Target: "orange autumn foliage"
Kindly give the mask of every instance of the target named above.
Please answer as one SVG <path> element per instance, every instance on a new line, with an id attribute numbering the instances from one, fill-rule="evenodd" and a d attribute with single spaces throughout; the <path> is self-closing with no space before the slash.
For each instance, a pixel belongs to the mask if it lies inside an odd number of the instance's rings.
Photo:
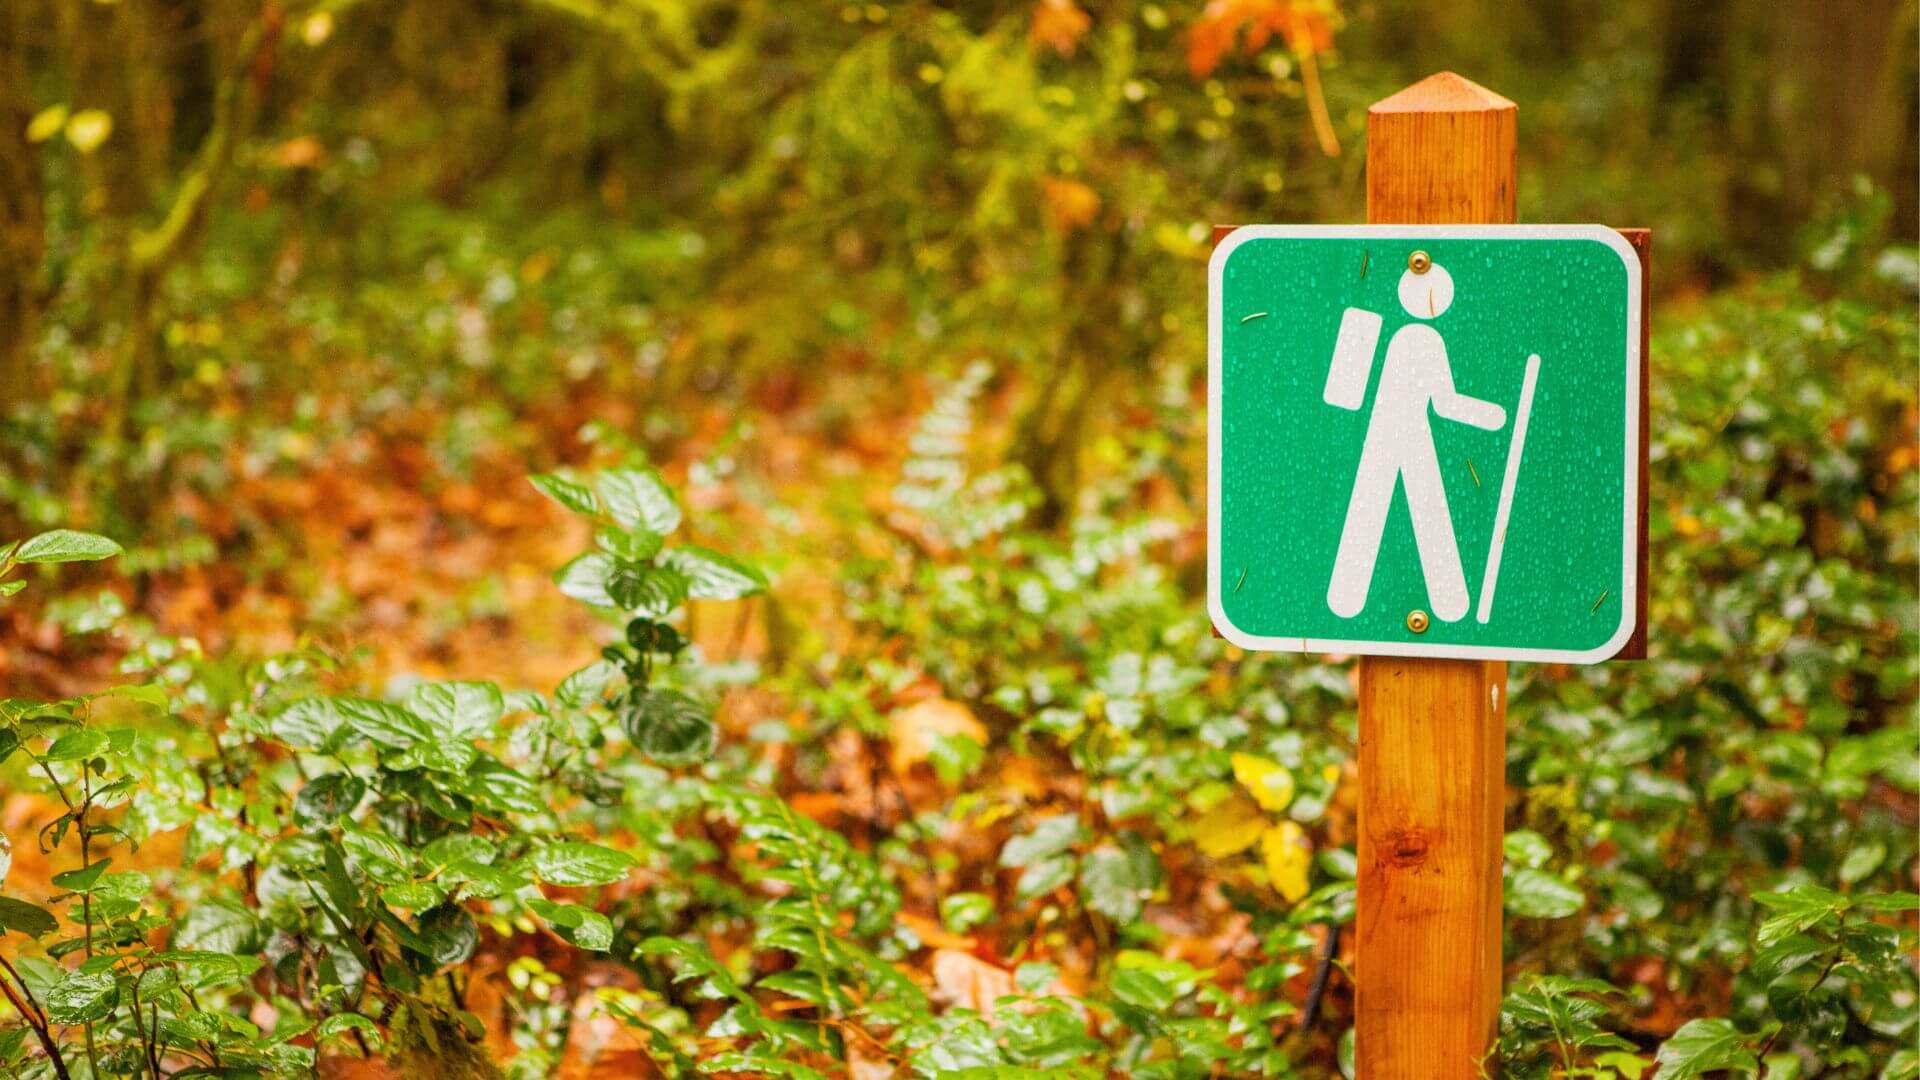
<path id="1" fill-rule="evenodd" d="M 1073 55 L 1081 38 L 1091 26 L 1090 16 L 1072 0 L 1039 0 L 1034 9 L 1028 36 L 1032 44 L 1050 48 L 1063 57 Z"/>
<path id="2" fill-rule="evenodd" d="M 1265 47 L 1277 33 L 1297 55 L 1309 55 L 1331 47 L 1336 11 L 1327 0 L 1211 0 L 1189 28 L 1187 39 L 1187 63 L 1195 78 L 1209 76 L 1239 40 L 1243 53 L 1254 54 Z"/>

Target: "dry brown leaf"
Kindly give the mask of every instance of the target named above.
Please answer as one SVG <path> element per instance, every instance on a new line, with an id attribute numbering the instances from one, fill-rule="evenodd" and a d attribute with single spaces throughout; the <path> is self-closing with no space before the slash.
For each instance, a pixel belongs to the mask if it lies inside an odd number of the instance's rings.
<path id="1" fill-rule="evenodd" d="M 909 912 L 901 912 L 896 917 L 898 921 L 912 931 L 926 947 L 939 949 L 972 950 L 978 942 L 973 936 L 956 934 L 945 929 L 934 919 Z"/>
<path id="2" fill-rule="evenodd" d="M 948 699 L 936 698 L 921 701 L 894 711 L 889 718 L 891 749 L 888 763 L 896 775 L 904 776 L 917 764 L 926 760 L 940 739 L 952 736 L 967 736 L 983 744 L 987 741 L 987 731 L 966 705 Z"/>
<path id="3" fill-rule="evenodd" d="M 848 1040 L 846 1062 L 850 1080 L 891 1080 L 899 1074 L 893 1064 L 884 1058 L 870 1053 L 862 1048 L 857 1041 Z"/>
<path id="4" fill-rule="evenodd" d="M 971 1009 L 990 1016 L 998 999 L 1016 993 L 1012 973 L 969 953 L 951 949 L 942 949 L 935 952 L 930 967 L 938 996 L 955 1006 Z"/>

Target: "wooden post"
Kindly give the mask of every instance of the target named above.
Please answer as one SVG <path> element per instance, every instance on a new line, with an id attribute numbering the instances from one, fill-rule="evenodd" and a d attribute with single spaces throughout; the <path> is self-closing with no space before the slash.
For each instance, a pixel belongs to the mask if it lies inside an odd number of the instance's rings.
<path id="1" fill-rule="evenodd" d="M 1359 771 L 1358 908 L 1356 922 L 1356 1063 L 1359 1080 L 1468 1080 L 1479 1077 L 1496 1032 L 1502 977 L 1502 868 L 1506 668 L 1505 662 L 1362 657 L 1359 667 Z M 1515 220 L 1516 104 L 1456 75 L 1442 72 L 1379 102 L 1369 111 L 1367 165 L 1369 223 L 1430 224 L 1500 224 Z"/>

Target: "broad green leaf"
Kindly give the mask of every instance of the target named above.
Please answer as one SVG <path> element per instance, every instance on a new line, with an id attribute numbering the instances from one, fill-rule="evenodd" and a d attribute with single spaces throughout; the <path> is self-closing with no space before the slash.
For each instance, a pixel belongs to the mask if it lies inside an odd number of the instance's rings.
<path id="1" fill-rule="evenodd" d="M 1540 869 L 1551 859 L 1552 849 L 1544 837 L 1531 830 L 1517 830 L 1506 834 L 1503 844 L 1504 856 L 1507 862 L 1526 869 Z"/>
<path id="2" fill-rule="evenodd" d="M 290 747 L 306 750 L 317 750 L 327 747 L 340 729 L 348 723 L 349 717 L 336 698 L 317 696 L 297 700 L 279 711 L 267 722 L 268 732 L 277 740 Z"/>
<path id="3" fill-rule="evenodd" d="M 164 711 L 169 704 L 166 690 L 157 684 L 149 683 L 127 684 L 113 687 L 91 697 L 98 699 L 105 699 L 109 698 L 133 700 Z"/>
<path id="4" fill-rule="evenodd" d="M 559 842 L 548 844 L 534 850 L 529 861 L 535 875 L 541 880 L 550 884 L 569 886 L 591 886 L 608 884 L 624 879 L 636 864 L 632 856 L 612 848 L 585 842 Z"/>
<path id="5" fill-rule="evenodd" d="M 634 562 L 644 562 L 652 559 L 662 551 L 663 537 L 647 528 L 624 528 L 603 526 L 595 530 L 595 542 L 601 549 L 622 560 Z"/>
<path id="6" fill-rule="evenodd" d="M 1838 918 L 1849 906 L 1849 898 L 1816 885 L 1804 884 L 1784 891 L 1756 894 L 1753 898 L 1755 902 L 1777 912 L 1762 923 L 1755 937 L 1756 944 L 1764 948 L 1794 934 L 1801 933 L 1825 921 Z"/>
<path id="7" fill-rule="evenodd" d="M 1839 869 L 1839 878 L 1843 883 L 1854 884 L 1868 877 L 1879 868 L 1887 855 L 1884 843 L 1874 840 L 1857 844 L 1848 852 Z"/>
<path id="8" fill-rule="evenodd" d="M 653 565 L 616 561 L 606 584 L 607 592 L 618 608 L 649 619 L 663 618 L 683 603 L 689 594 L 690 582 L 686 574 L 673 566 Z"/>
<path id="9" fill-rule="evenodd" d="M 1511 913 L 1522 917 L 1545 918 L 1560 918 L 1572 915 L 1582 908 L 1585 898 L 1581 890 L 1557 876 L 1537 869 L 1523 868 L 1512 873 L 1505 890 L 1505 907 Z"/>
<path id="10" fill-rule="evenodd" d="M 496 867 L 471 858 L 463 858 L 446 866 L 438 879 L 449 886 L 461 886 L 460 895 L 464 898 L 491 899 L 505 895 L 531 884 L 531 880 L 524 871 L 515 866 Z"/>
<path id="11" fill-rule="evenodd" d="M 106 874 L 99 879 L 94 890 L 98 897 L 122 900 L 140 900 L 151 894 L 152 882 L 150 876 L 140 871 L 125 871 Z"/>
<path id="12" fill-rule="evenodd" d="M 946 928 L 956 933 L 964 933 L 987 922 L 995 912 L 992 897 L 976 892 L 961 892 L 942 898 L 939 907 L 941 921 Z"/>
<path id="13" fill-rule="evenodd" d="M 54 915 L 37 905 L 16 898 L 0 896 L 0 936 L 6 931 L 15 931 L 36 938 L 55 930 L 58 924 Z"/>
<path id="14" fill-rule="evenodd" d="M 1009 839 L 1002 849 L 999 860 L 1000 865 L 1008 867 L 1024 866 L 1065 851 L 1081 838 L 1082 834 L 1079 818 L 1069 813 L 1040 818 L 1028 833 Z"/>
<path id="15" fill-rule="evenodd" d="M 642 753 L 661 764 L 674 765 L 689 764 L 703 760 L 711 755 L 716 745 L 717 733 L 710 711 L 707 707 L 682 693 L 670 690 L 649 691 L 637 704 L 630 703 L 622 709 L 621 719 L 630 739 Z"/>
<path id="16" fill-rule="evenodd" d="M 156 955 L 153 960 L 178 967 L 182 982 L 194 989 L 205 989 L 244 980 L 259 970 L 263 962 L 255 956 L 239 956 L 217 951 L 203 950 L 170 950 Z"/>
<path id="17" fill-rule="evenodd" d="M 467 833 L 455 832 L 439 838 L 427 844 L 421 853 L 421 858 L 429 868 L 444 868 L 462 860 L 472 859 L 484 863 L 491 863 L 497 854 L 495 845 L 485 837 Z"/>
<path id="18" fill-rule="evenodd" d="M 380 1031 L 378 1025 L 368 1017 L 355 1013 L 335 1013 L 321 1020 L 314 1030 L 316 1039 L 324 1040 L 342 1036 L 351 1031 L 359 1031 L 378 1038 Z"/>
<path id="19" fill-rule="evenodd" d="M 493 809 L 530 814 L 542 813 L 548 808 L 537 784 L 531 779 L 486 754 L 480 754 L 468 769 L 449 782 L 480 805 Z"/>
<path id="20" fill-rule="evenodd" d="M 417 931 L 421 942 L 427 946 L 426 954 L 438 968 L 463 963 L 473 956 L 478 942 L 478 927 L 472 915 L 458 904 L 443 904 L 428 911 L 419 918 Z"/>
<path id="21" fill-rule="evenodd" d="M 89 864 L 82 868 L 52 875 L 51 883 L 64 890 L 75 893 L 88 893 L 95 889 L 106 869 L 112 862 L 112 858 L 104 858 Z"/>
<path id="22" fill-rule="evenodd" d="M 688 595 L 697 599 L 731 600 L 764 592 L 767 583 L 764 575 L 757 570 L 729 557 L 702 547 L 687 545 L 669 550 L 661 559 L 662 563 L 678 570 L 689 579 Z"/>
<path id="23" fill-rule="evenodd" d="M 1128 1004 L 1157 1013 L 1168 1009 L 1180 996 L 1176 988 L 1170 985 L 1154 972 L 1140 968 L 1129 967 L 1116 971 L 1108 986 L 1114 997 Z"/>
<path id="24" fill-rule="evenodd" d="M 188 907 L 174 931 L 172 944 L 175 948 L 237 954 L 248 954 L 258 951 L 264 942 L 265 928 L 259 916 L 250 908 L 239 902 L 217 898 L 206 898 Z"/>
<path id="25" fill-rule="evenodd" d="M 352 812 L 367 793 L 367 785 L 365 781 L 345 773 L 330 773 L 316 778 L 305 785 L 295 800 L 294 813 L 296 819 L 305 824 L 328 824 Z"/>
<path id="26" fill-rule="evenodd" d="M 368 877 L 383 884 L 397 884 L 411 880 L 411 854 L 405 847 L 391 837 L 364 829 L 349 828 L 342 831 L 341 843 L 346 853 Z"/>
<path id="27" fill-rule="evenodd" d="M 426 722 L 400 706 L 367 698 L 341 698 L 336 700 L 352 729 L 379 746 L 404 750 L 420 742 L 431 742 L 435 737 L 435 732 Z"/>
<path id="28" fill-rule="evenodd" d="M 56 1023 L 71 1025 L 99 1020 L 109 1015 L 118 1001 L 118 983 L 111 972 L 94 972 L 78 970 L 69 973 L 48 991 L 43 1005 L 49 1018 Z"/>
<path id="29" fill-rule="evenodd" d="M 110 740 L 106 732 L 96 729 L 78 729 L 61 734 L 41 757 L 46 761 L 57 762 L 80 760 L 95 757 L 108 748 Z"/>
<path id="30" fill-rule="evenodd" d="M 481 682 L 443 682 L 426 684 L 416 687 L 409 699 L 408 709 L 446 735 L 459 739 L 473 739 L 485 737 L 505 713 L 504 697 L 497 685 Z"/>
<path id="31" fill-rule="evenodd" d="M 1059 979 L 1059 969 L 1055 964 L 1043 962 L 1021 963 L 1015 970 L 1014 977 L 1016 986 L 1028 994 L 1042 995 L 1057 984 Z"/>
<path id="32" fill-rule="evenodd" d="M 592 951 L 605 951 L 612 946 L 613 929 L 610 921 L 603 915 L 579 905 L 536 899 L 528 902 L 529 909 L 547 921 L 558 935 L 578 947 Z"/>
<path id="33" fill-rule="evenodd" d="M 1679 1029 L 1661 1045 L 1656 1059 L 1657 1069 L 1652 1080 L 1690 1080 L 1718 1070 L 1727 1070 L 1750 1075 L 1758 1072 L 1759 1062 L 1747 1047 L 1745 1038 L 1728 1019 L 1693 1019 Z"/>
<path id="34" fill-rule="evenodd" d="M 1864 894 L 1853 898 L 1853 906 L 1863 910 L 1879 912 L 1896 912 L 1920 909 L 1920 895 L 1906 890 L 1881 894 Z"/>
<path id="35" fill-rule="evenodd" d="M 1042 858 L 1026 863 L 1016 884 L 1016 894 L 1023 899 L 1029 899 L 1051 892 L 1072 880 L 1076 869 L 1077 860 L 1070 854 L 1059 854 Z"/>
<path id="36" fill-rule="evenodd" d="M 682 512 L 666 483 L 653 469 L 616 469 L 601 473 L 597 479 L 597 486 L 609 515 L 626 528 L 642 527 L 662 537 L 672 534 L 682 522 Z"/>
<path id="37" fill-rule="evenodd" d="M 65 529 L 58 529 L 39 534 L 21 543 L 12 553 L 13 561 L 20 563 L 60 563 L 101 560 L 122 554 L 123 550 L 119 544 L 109 538 L 95 534 Z"/>
<path id="38" fill-rule="evenodd" d="M 1104 845 L 1086 854 L 1080 869 L 1080 889 L 1088 907 L 1119 923 L 1131 923 L 1140 916 L 1147 898 L 1151 895 L 1152 880 L 1141 873 L 1136 861 L 1122 848 L 1112 845 Z"/>
<path id="39" fill-rule="evenodd" d="M 558 472 L 531 475 L 529 480 L 540 492 L 569 510 L 584 514 L 593 515 L 599 512 L 598 502 L 591 488 L 571 476 Z"/>
<path id="40" fill-rule="evenodd" d="M 568 676 L 555 690 L 555 696 L 559 703 L 570 708 L 582 708 L 600 701 L 614 681 L 621 673 L 619 666 L 602 658 Z"/>
<path id="41" fill-rule="evenodd" d="M 445 899 L 445 892 L 432 882 L 414 881 L 385 886 L 380 893 L 382 901 L 392 908 L 405 911 L 422 911 L 435 907 Z"/>
<path id="42" fill-rule="evenodd" d="M 1720 769 L 1709 782 L 1706 791 L 1706 796 L 1709 801 L 1714 801 L 1745 790 L 1752 783 L 1752 771 L 1744 766 L 1730 765 Z"/>
<path id="43" fill-rule="evenodd" d="M 555 572 L 554 581 L 564 595 L 597 607 L 615 608 L 619 605 L 608 588 L 617 563 L 614 557 L 602 552 L 589 552 L 575 558 Z"/>

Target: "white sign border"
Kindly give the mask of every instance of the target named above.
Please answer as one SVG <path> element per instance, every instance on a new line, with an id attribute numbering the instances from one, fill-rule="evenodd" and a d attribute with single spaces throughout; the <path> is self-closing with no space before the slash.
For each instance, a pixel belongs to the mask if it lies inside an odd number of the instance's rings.
<path id="1" fill-rule="evenodd" d="M 1598 224 L 1557 225 L 1254 225 L 1237 227 L 1214 247 L 1208 266 L 1208 443 L 1207 571 L 1208 609 L 1214 628 L 1231 643 L 1246 650 L 1594 664 L 1615 657 L 1635 629 L 1638 580 L 1638 530 L 1642 269 L 1638 254 L 1617 230 Z M 1591 240 L 1604 244 L 1621 258 L 1627 277 L 1625 424 L 1622 535 L 1622 617 L 1613 635 L 1603 645 L 1587 650 L 1530 649 L 1460 644 L 1265 636 L 1246 633 L 1234 625 L 1223 610 L 1220 556 L 1221 471 L 1222 277 L 1228 258 L 1243 243 L 1261 239 L 1381 239 Z"/>

